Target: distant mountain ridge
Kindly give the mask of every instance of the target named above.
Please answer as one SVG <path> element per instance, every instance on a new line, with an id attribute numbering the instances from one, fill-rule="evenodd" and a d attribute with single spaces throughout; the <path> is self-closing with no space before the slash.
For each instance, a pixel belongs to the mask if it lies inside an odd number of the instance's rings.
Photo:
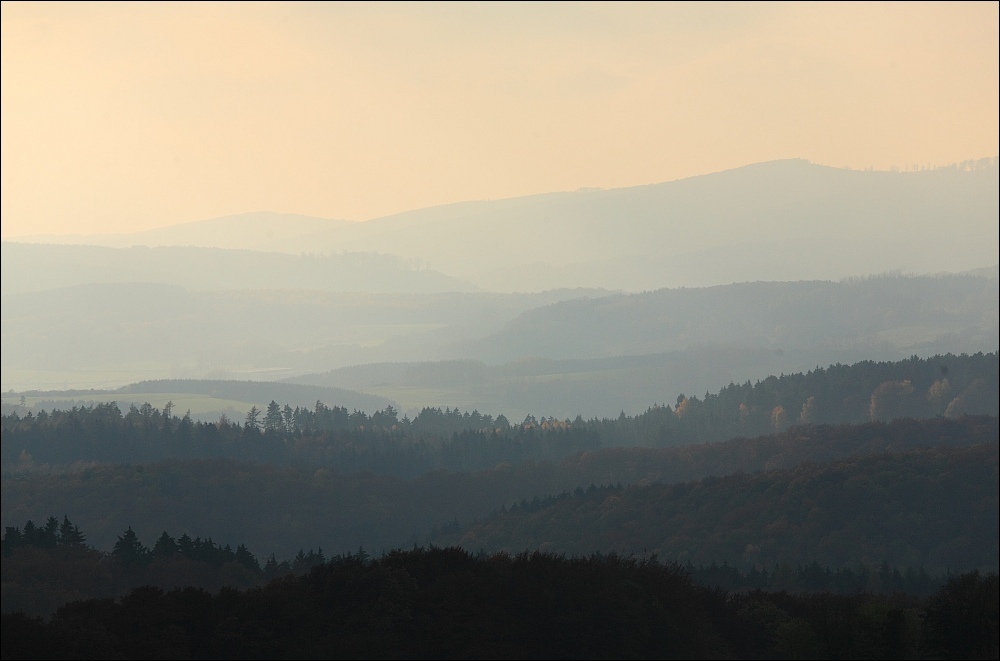
<path id="1" fill-rule="evenodd" d="M 562 301 L 524 312 L 483 343 L 483 352 L 496 351 L 503 361 L 527 355 L 571 359 L 650 354 L 716 344 L 725 344 L 786 350 L 860 348 L 894 345 L 900 350 L 914 353 L 992 350 L 997 347 L 1000 282 L 996 278 L 966 275 L 906 276 L 888 274 L 844 281 L 745 282 L 697 289 L 681 288 Z"/>
<path id="2" fill-rule="evenodd" d="M 634 291 L 681 286 L 703 286 L 753 280 L 831 279 L 894 270 L 917 273 L 966 271 L 1000 262 L 998 226 L 1000 187 L 996 163 L 975 170 L 943 169 L 909 173 L 857 171 L 816 165 L 800 159 L 767 162 L 671 182 L 607 190 L 587 190 L 437 206 L 356 223 L 282 214 L 245 214 L 124 236 L 74 239 L 117 245 L 147 244 L 202 245 L 210 238 L 226 241 L 216 247 L 241 247 L 295 253 L 370 252 L 395 255 L 487 289 L 499 291 L 531 291 L 582 286 Z"/>

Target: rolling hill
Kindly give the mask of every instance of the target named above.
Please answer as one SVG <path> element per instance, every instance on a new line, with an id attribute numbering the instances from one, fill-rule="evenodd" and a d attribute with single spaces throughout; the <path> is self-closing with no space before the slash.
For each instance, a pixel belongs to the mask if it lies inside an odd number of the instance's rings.
<path id="1" fill-rule="evenodd" d="M 936 570 L 998 570 L 998 448 L 995 442 L 966 448 L 935 448 L 841 460 L 823 464 L 803 464 L 794 469 L 705 479 L 688 484 L 635 486 L 624 489 L 598 489 L 524 505 L 494 515 L 460 530 L 437 535 L 432 542 L 439 546 L 459 545 L 471 550 L 519 552 L 527 549 L 574 555 L 614 552 L 639 555 L 655 554 L 662 560 L 696 563 L 726 562 L 740 566 L 798 565 L 811 560 L 826 566 L 877 565 L 883 561 L 895 566 L 922 566 Z"/>
<path id="2" fill-rule="evenodd" d="M 379 394 L 399 402 L 404 411 L 429 406 L 452 406 L 520 417 L 530 413 L 564 417 L 634 414 L 656 403 L 672 403 L 680 393 L 699 394 L 727 383 L 809 370 L 818 366 L 872 360 L 899 360 L 914 355 L 991 352 L 998 348 L 998 279 L 991 277 L 958 275 L 929 277 L 888 276 L 841 282 L 761 282 L 693 289 L 664 289 L 651 292 L 575 298 L 525 310 L 491 335 L 444 344 L 440 361 L 414 360 L 389 364 L 375 361 L 291 378 L 293 382 L 341 387 Z"/>
<path id="3" fill-rule="evenodd" d="M 947 168 L 918 172 L 877 172 L 840 169 L 793 159 L 768 162 L 676 181 L 618 189 L 551 193 L 510 199 L 460 202 L 354 223 L 278 214 L 245 214 L 116 237 L 73 237 L 71 241 L 107 245 L 206 245 L 299 253 L 361 252 L 394 255 L 491 291 L 530 291 L 581 286 L 638 291 L 667 287 L 716 285 L 740 281 L 830 279 L 896 270 L 917 273 L 967 270 L 998 263 L 999 183 L 995 160 L 971 170 Z"/>

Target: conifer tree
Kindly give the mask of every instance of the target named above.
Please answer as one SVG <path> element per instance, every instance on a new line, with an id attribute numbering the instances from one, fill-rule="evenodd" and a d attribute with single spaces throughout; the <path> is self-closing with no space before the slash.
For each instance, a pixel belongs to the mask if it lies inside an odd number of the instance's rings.
<path id="1" fill-rule="evenodd" d="M 123 535 L 119 537 L 112 552 L 112 556 L 116 559 L 124 566 L 135 566 L 145 564 L 149 554 L 149 549 L 142 545 L 134 531 L 129 527 Z"/>
<path id="2" fill-rule="evenodd" d="M 152 550 L 152 555 L 159 557 L 168 557 L 174 554 L 178 549 L 177 542 L 164 530 L 161 535 L 157 540 Z"/>
<path id="3" fill-rule="evenodd" d="M 71 522 L 65 514 L 63 521 L 59 528 L 59 545 L 74 548 L 84 548 L 86 537 L 79 528 Z"/>

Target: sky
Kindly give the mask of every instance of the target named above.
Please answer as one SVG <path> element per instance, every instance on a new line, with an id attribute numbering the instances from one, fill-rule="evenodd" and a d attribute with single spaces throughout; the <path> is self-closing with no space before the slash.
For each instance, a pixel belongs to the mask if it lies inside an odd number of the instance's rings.
<path id="1" fill-rule="evenodd" d="M 265 210 L 359 221 L 437 204 L 594 187 L 611 188 L 662 182 L 780 158 L 802 158 L 825 165 L 880 169 L 934 166 L 999 155 L 998 3 L 277 3 L 56 3 L 2 2 L 2 236 L 130 232 L 236 213 Z"/>

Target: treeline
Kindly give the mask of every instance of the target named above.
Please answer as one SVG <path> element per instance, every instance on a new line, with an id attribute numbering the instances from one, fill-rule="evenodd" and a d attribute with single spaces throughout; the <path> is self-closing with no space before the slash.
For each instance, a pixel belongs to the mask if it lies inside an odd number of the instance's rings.
<path id="1" fill-rule="evenodd" d="M 120 599 L 86 600 L 64 605 L 48 621 L 20 613 L 3 614 L 2 658 L 791 658 L 995 658 L 997 654 L 998 586 L 996 574 L 971 573 L 955 577 L 930 597 L 749 592 L 732 594 L 694 584 L 682 567 L 612 554 L 570 558 L 548 553 L 473 555 L 455 548 L 396 551 L 375 560 L 358 555 L 340 556 L 300 577 L 291 577 L 248 590 L 224 589 L 215 594 L 194 587 L 165 592 L 154 586 L 139 587 Z"/>
<path id="2" fill-rule="evenodd" d="M 884 561 L 900 567 L 929 567 L 936 571 L 980 569 L 995 571 L 1000 563 L 1000 490 L 998 446 L 995 439 L 991 443 L 964 448 L 931 448 L 853 458 L 821 464 L 804 463 L 792 470 L 712 477 L 690 483 L 595 488 L 519 504 L 459 529 L 441 532 L 430 540 L 440 546 L 456 545 L 489 552 L 534 549 L 573 554 L 600 552 L 651 553 L 666 559 L 699 564 L 725 560 L 742 568 L 772 567 L 776 564 L 796 565 L 813 560 L 828 566 L 877 565 Z"/>
<path id="3" fill-rule="evenodd" d="M 938 468 L 949 475 L 968 468 L 946 449 L 997 447 L 998 418 L 967 417 L 956 420 L 941 418 L 791 429 L 776 435 L 675 448 L 612 448 L 575 453 L 557 461 L 530 461 L 473 471 L 430 471 L 413 478 L 367 472 L 345 472 L 312 466 L 277 466 L 227 460 L 173 460 L 148 464 L 95 466 L 57 473 L 9 473 L 0 484 L 0 511 L 4 525 L 43 520 L 53 511 L 66 513 L 88 531 L 92 544 L 107 550 L 115 544 L 118 534 L 130 525 L 143 540 L 154 540 L 164 529 L 204 537 L 211 533 L 220 543 L 245 544 L 264 553 L 286 557 L 318 544 L 331 553 L 344 553 L 363 546 L 375 553 L 434 541 L 440 546 L 457 543 L 428 537 L 434 527 L 460 530 L 471 522 L 533 498 L 590 489 L 590 485 L 647 485 L 684 483 L 743 472 L 743 480 L 767 470 L 777 491 L 796 474 L 772 472 L 814 462 L 804 475 L 832 462 L 853 466 L 858 457 L 884 457 L 885 464 L 856 464 L 858 476 L 878 467 L 899 478 L 907 463 L 891 459 L 914 449 L 937 447 L 943 462 Z M 886 501 L 883 493 L 870 494 L 896 523 L 915 515 L 907 534 L 925 529 L 918 506 L 925 486 L 910 486 L 918 490 L 914 498 L 899 490 L 895 500 Z M 964 494 L 981 487 L 971 481 L 940 492 L 940 500 L 930 508 L 954 507 L 956 522 L 969 513 Z M 897 563 L 859 538 L 865 527 L 840 532 L 849 551 L 867 549 L 874 565 L 887 559 L 902 566 L 931 565 L 916 558 Z M 874 510 L 866 504 L 850 511 L 855 495 L 830 507 L 847 518 L 820 520 L 834 529 Z M 592 520 L 583 517 L 550 527 L 554 542 L 584 532 Z M 808 550 L 800 556 L 774 559 L 798 564 L 819 560 L 829 566 L 853 566 L 859 558 L 825 558 Z M 944 551 L 941 567 L 975 569 L 960 556 L 948 557 L 946 539 L 929 536 L 925 546 Z M 727 546 L 694 562 L 742 562 L 747 539 L 735 549 Z M 743 495 L 741 507 L 770 501 L 776 492 Z M 926 534 L 952 534 L 931 521 Z M 708 504 L 710 488 L 696 485 L 690 489 L 704 494 Z M 630 550 L 639 553 L 656 547 L 640 545 Z M 718 503 L 734 495 L 721 489 Z M 551 540 L 538 538 L 516 550 Z M 581 554 L 612 547 L 579 548 Z M 806 501 L 787 504 L 799 512 Z M 990 468 L 988 458 L 975 470 Z"/>
<path id="4" fill-rule="evenodd" d="M 145 545 L 131 527 L 119 535 L 113 549 L 106 553 L 87 545 L 84 533 L 65 516 L 61 524 L 56 517 L 49 517 L 43 526 L 27 521 L 22 528 L 7 526 L 2 541 L 2 611 L 48 616 L 68 602 L 122 596 L 135 587 L 150 585 L 165 590 L 193 587 L 215 592 L 226 587 L 244 589 L 263 585 L 274 579 L 291 575 L 301 576 L 328 563 L 322 549 L 299 550 L 295 557 L 278 561 L 272 553 L 262 564 L 245 544 L 219 546 L 209 537 L 204 539 L 184 534 L 176 538 L 164 530 L 151 546 Z M 733 592 L 755 590 L 805 592 L 896 594 L 928 596 L 944 585 L 948 577 L 945 573 L 931 575 L 922 567 L 893 568 L 888 565 L 824 568 L 815 561 L 795 567 L 785 564 L 767 568 L 738 569 L 726 563 L 695 566 L 689 562 L 683 569 L 697 584 Z M 337 562 L 346 556 L 367 560 L 370 556 L 361 546 L 357 551 L 335 556 L 330 562 Z"/>
<path id="5" fill-rule="evenodd" d="M 530 420 L 514 427 L 503 417 L 426 407 L 415 419 L 400 418 L 391 406 L 371 414 L 317 402 L 314 409 L 282 407 L 273 401 L 264 412 L 252 407 L 242 424 L 223 418 L 215 423 L 193 422 L 189 416 L 175 416 L 169 403 L 162 412 L 146 403 L 123 414 L 114 402 L 62 411 L 41 412 L 36 416 L 5 415 L 2 419 L 2 465 L 4 470 L 63 469 L 86 463 L 144 463 L 170 459 L 229 458 L 273 464 L 302 464 L 328 467 L 343 472 L 371 471 L 413 477 L 434 469 L 465 470 L 483 468 L 503 462 L 556 459 L 573 452 L 601 447 L 596 433 L 583 426 L 571 428 L 566 423 Z"/>
<path id="6" fill-rule="evenodd" d="M 0 464 L 5 470 L 68 466 L 78 462 L 147 462 L 173 458 L 233 458 L 273 463 L 297 463 L 330 467 L 345 472 L 369 470 L 412 477 L 431 470 L 476 470 L 504 463 L 558 459 L 575 452 L 610 447 L 669 447 L 784 431 L 794 425 L 838 424 L 907 418 L 959 417 L 972 414 L 997 416 L 1000 411 L 1000 365 L 997 353 L 863 363 L 847 366 L 837 365 L 803 374 L 770 377 L 755 384 L 730 385 L 703 398 L 679 396 L 674 406 L 654 406 L 642 414 L 609 419 L 567 420 L 530 416 L 513 424 L 506 417 L 427 407 L 411 419 L 389 406 L 372 414 L 317 402 L 314 408 L 282 406 L 273 400 L 264 411 L 253 407 L 242 422 L 222 418 L 216 423 L 194 422 L 189 415 L 176 416 L 170 403 L 161 410 L 146 404 L 123 413 L 114 403 L 20 416 L 17 412 L 2 416 L 2 446 Z"/>
<path id="7" fill-rule="evenodd" d="M 755 383 L 731 384 L 715 394 L 707 393 L 703 398 L 679 396 L 675 408 L 652 409 L 633 421 L 648 445 L 672 445 L 679 432 L 700 442 L 781 431 L 795 424 L 853 424 L 902 418 L 957 417 L 968 414 L 997 415 L 1000 390 L 1000 361 L 995 353 L 956 356 L 951 354 L 924 359 L 916 357 L 896 362 L 865 361 L 851 365 L 835 365 L 802 373 L 769 377 Z M 673 412 L 675 421 L 663 415 Z"/>
<path id="8" fill-rule="evenodd" d="M 305 551 L 301 549 L 293 558 L 278 561 L 272 553 L 263 563 L 242 543 L 235 547 L 216 544 L 211 538 L 191 537 L 185 533 L 176 539 L 164 530 L 152 546 L 145 546 L 131 527 L 120 534 L 111 552 L 103 552 L 86 544 L 86 535 L 65 516 L 61 524 L 55 516 L 50 516 L 43 525 L 36 525 L 29 519 L 22 528 L 7 525 L 2 540 L 2 612 L 21 611 L 36 615 L 49 615 L 65 603 L 84 599 L 116 597 L 135 587 L 149 585 L 167 589 L 194 587 L 215 591 L 223 587 L 246 588 L 262 585 L 270 580 L 291 574 L 301 575 L 327 562 L 322 549 Z"/>

